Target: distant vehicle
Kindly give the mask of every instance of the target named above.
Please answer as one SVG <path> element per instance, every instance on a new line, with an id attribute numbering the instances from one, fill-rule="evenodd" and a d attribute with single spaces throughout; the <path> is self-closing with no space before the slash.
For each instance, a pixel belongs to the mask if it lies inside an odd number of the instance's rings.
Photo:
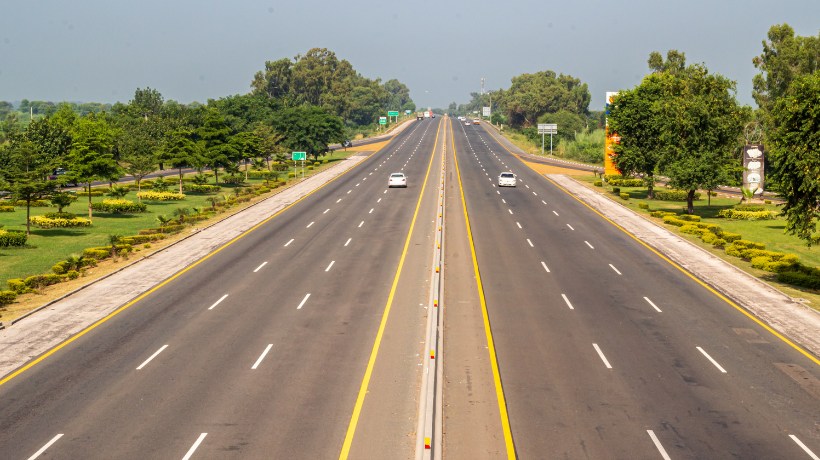
<path id="1" fill-rule="evenodd" d="M 498 186 L 500 187 L 504 186 L 515 187 L 517 182 L 515 173 L 509 172 L 503 172 L 499 175 L 498 182 Z"/>
<path id="2" fill-rule="evenodd" d="M 418 120 L 422 120 L 425 116 L 424 112 L 416 112 L 416 119 Z"/>
<path id="3" fill-rule="evenodd" d="M 473 124 L 477 125 L 480 124 L 480 119 L 474 119 L 473 122 Z"/>
<path id="4" fill-rule="evenodd" d="M 425 111 L 424 114 L 424 118 L 430 118 L 431 116 L 431 112 L 429 111 Z"/>
<path id="5" fill-rule="evenodd" d="M 353 145 L 351 140 L 344 140 L 341 144 L 342 146 L 346 148 L 348 147 L 352 147 Z"/>
<path id="6" fill-rule="evenodd" d="M 62 168 L 58 168 L 52 171 L 54 172 L 48 176 L 48 179 L 54 181 L 61 180 L 61 185 L 70 186 L 78 186 L 77 180 L 69 177 L 69 172 Z"/>
<path id="7" fill-rule="evenodd" d="M 400 187 L 407 188 L 407 178 L 404 173 L 391 173 L 389 177 L 388 184 L 388 188 L 395 187 Z"/>
<path id="8" fill-rule="evenodd" d="M 467 126 L 471 126 L 472 124 L 472 122 L 471 122 L 468 120 L 463 123 Z"/>

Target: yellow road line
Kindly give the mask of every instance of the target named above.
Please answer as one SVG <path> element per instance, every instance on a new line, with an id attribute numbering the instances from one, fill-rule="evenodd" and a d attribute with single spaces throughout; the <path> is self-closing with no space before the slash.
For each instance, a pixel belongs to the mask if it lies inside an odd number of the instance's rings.
<path id="1" fill-rule="evenodd" d="M 490 360 L 496 392 L 507 455 L 508 459 L 515 459 L 516 455 L 510 425 L 503 388 L 501 381 L 496 354 L 483 287 L 479 270 L 464 193 L 453 135 L 452 144 L 453 155 L 455 163 L 467 233 L 471 251 L 473 266 L 482 313 Z M 450 121 L 450 128 L 452 133 L 452 121 Z"/>
<path id="2" fill-rule="evenodd" d="M 633 234 L 601 213 L 554 181 L 545 177 L 548 180 L 559 189 L 586 207 L 612 225 L 684 274 L 691 279 L 753 321 L 761 327 L 800 353 L 818 365 L 820 365 L 820 360 L 809 352 L 793 342 L 765 323 L 745 308 L 725 296 L 701 280 L 695 275 L 650 246 Z M 519 156 L 511 151 L 501 142 L 497 138 L 494 134 L 487 130 L 487 131 L 498 143 L 503 148 L 520 161 L 526 166 L 538 172 Z"/>
<path id="3" fill-rule="evenodd" d="M 349 173 L 360 166 L 363 161 L 310 192 L 274 214 L 255 225 L 242 234 L 236 237 L 192 264 L 184 268 L 152 288 L 92 324 L 39 356 L 0 380 L 1 386 L 49 357 L 94 329 L 168 284 L 179 277 L 238 241 L 287 210 L 304 200 L 329 184 Z M 381 148 L 373 153 L 376 154 Z"/>
<path id="4" fill-rule="evenodd" d="M 400 259 L 383 313 L 382 317 L 371 352 L 350 420 L 339 458 L 344 459 L 348 458 L 366 394 L 378 354 L 385 329 L 403 267 L 410 244 L 415 225 L 435 156 L 435 150 L 437 146 L 442 122 L 437 130 L 431 157 L 411 222 Z"/>

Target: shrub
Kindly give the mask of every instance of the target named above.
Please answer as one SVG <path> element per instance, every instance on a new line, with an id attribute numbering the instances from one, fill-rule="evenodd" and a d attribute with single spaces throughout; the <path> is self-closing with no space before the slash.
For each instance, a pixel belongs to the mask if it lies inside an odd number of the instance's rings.
<path id="1" fill-rule="evenodd" d="M 309 165 L 305 168 L 310 171 L 310 170 L 314 170 L 314 166 L 313 165 Z"/>
<path id="2" fill-rule="evenodd" d="M 727 232 L 722 232 L 720 235 L 722 239 L 729 243 L 732 243 L 736 241 L 741 239 L 741 235 L 737 233 Z"/>
<path id="3" fill-rule="evenodd" d="M 0 306 L 8 305 L 14 302 L 17 296 L 17 293 L 11 290 L 0 290 Z"/>
<path id="4" fill-rule="evenodd" d="M 192 179 L 193 183 L 197 185 L 203 185 L 207 184 L 208 181 L 211 176 L 207 174 L 196 174 Z"/>
<path id="5" fill-rule="evenodd" d="M 226 184 L 237 185 L 241 184 L 245 182 L 244 175 L 240 174 L 229 174 L 222 177 L 222 182 Z"/>
<path id="6" fill-rule="evenodd" d="M 183 184 L 183 191 L 187 192 L 198 193 L 217 193 L 221 191 L 221 187 L 217 185 L 210 185 L 188 184 Z"/>
<path id="7" fill-rule="evenodd" d="M 165 238 L 167 236 L 160 233 L 150 233 L 144 234 L 123 237 L 119 240 L 123 244 L 127 244 L 131 245 L 144 243 L 149 242 L 157 241 Z"/>
<path id="8" fill-rule="evenodd" d="M 90 193 L 86 191 L 77 191 L 76 194 L 79 198 L 80 196 L 84 197 L 88 197 L 89 195 L 93 197 L 100 197 L 104 195 L 104 191 L 99 189 L 92 189 Z"/>
<path id="9" fill-rule="evenodd" d="M 677 218 L 677 217 L 673 215 L 671 216 L 668 215 L 663 217 L 663 222 L 666 224 L 681 227 L 688 224 L 688 222 Z"/>
<path id="10" fill-rule="evenodd" d="M 45 217 L 49 219 L 74 219 L 78 217 L 78 216 L 72 213 L 64 212 L 53 212 L 49 213 L 45 213 L 44 216 Z"/>
<path id="11" fill-rule="evenodd" d="M 594 181 L 594 186 L 598 187 L 602 187 L 603 186 L 603 182 L 601 180 L 598 180 Z"/>
<path id="12" fill-rule="evenodd" d="M 637 179 L 634 178 L 630 179 L 612 179 L 607 181 L 611 186 L 628 187 L 640 187 L 644 186 L 644 181 L 641 179 Z"/>
<path id="13" fill-rule="evenodd" d="M 26 278 L 24 282 L 27 287 L 31 289 L 37 289 L 51 285 L 56 284 L 62 281 L 61 275 L 53 274 L 43 274 L 39 275 L 34 275 Z"/>
<path id="14" fill-rule="evenodd" d="M 162 234 L 170 234 L 177 233 L 181 231 L 185 228 L 185 224 L 170 224 L 159 228 L 155 228 L 145 229 L 138 231 L 139 235 L 145 235 L 161 233 Z"/>
<path id="15" fill-rule="evenodd" d="M 719 217 L 742 220 L 767 220 L 774 219 L 774 212 L 764 210 L 762 211 L 747 211 L 732 209 L 723 209 L 718 212 Z"/>
<path id="16" fill-rule="evenodd" d="M 170 186 L 170 181 L 166 181 L 162 176 L 160 176 L 150 184 L 151 189 L 156 192 L 163 192 L 167 191 Z"/>
<path id="17" fill-rule="evenodd" d="M 13 212 L 15 211 L 15 207 L 13 206 L 0 206 L 0 212 Z"/>
<path id="18" fill-rule="evenodd" d="M 712 233 L 705 229 L 701 228 L 695 225 L 687 224 L 680 227 L 680 231 L 683 233 L 692 234 L 696 235 L 701 236 L 705 233 Z"/>
<path id="19" fill-rule="evenodd" d="M 50 205 L 51 204 L 47 201 L 43 200 L 32 200 L 30 204 L 30 207 L 49 207 Z M 20 207 L 24 207 L 26 206 L 26 202 L 22 200 L 18 200 L 18 201 L 13 202 L 14 206 Z"/>
<path id="20" fill-rule="evenodd" d="M 620 194 L 620 187 L 613 187 L 612 191 L 613 191 L 614 194 Z"/>
<path id="21" fill-rule="evenodd" d="M 719 239 L 719 237 L 714 233 L 710 231 L 705 231 L 700 235 L 702 241 L 707 244 L 714 244 L 715 241 Z"/>
<path id="22" fill-rule="evenodd" d="M 619 195 L 621 199 L 625 200 L 629 200 L 630 197 L 629 193 L 625 192 L 621 192 Z"/>
<path id="23" fill-rule="evenodd" d="M 640 209 L 648 210 L 649 208 L 649 204 L 644 202 L 642 202 L 638 204 L 638 205 Z"/>
<path id="24" fill-rule="evenodd" d="M 701 217 L 697 215 L 689 214 L 682 214 L 677 216 L 678 219 L 687 221 L 692 222 L 699 222 L 701 221 Z"/>
<path id="25" fill-rule="evenodd" d="M 313 166 L 317 167 L 321 165 L 322 164 L 318 161 L 314 161 Z"/>
<path id="26" fill-rule="evenodd" d="M 21 294 L 29 292 L 29 288 L 26 286 L 25 282 L 21 279 L 10 279 L 6 281 L 9 289 L 16 293 Z"/>
<path id="27" fill-rule="evenodd" d="M 28 235 L 25 232 L 11 231 L 0 229 L 0 247 L 21 247 L 26 244 Z"/>
<path id="28" fill-rule="evenodd" d="M 76 217 L 69 219 L 60 218 L 56 219 L 50 219 L 44 216 L 34 216 L 29 219 L 31 224 L 43 229 L 56 228 L 81 227 L 87 227 L 92 225 L 92 222 L 88 219 Z"/>
<path id="29" fill-rule="evenodd" d="M 724 248 L 727 242 L 726 240 L 720 237 L 716 238 L 718 239 L 713 240 L 711 244 L 714 246 L 712 247 L 719 249 Z"/>
<path id="30" fill-rule="evenodd" d="M 92 209 L 96 211 L 117 214 L 121 214 L 138 213 L 146 211 L 147 207 L 146 203 L 140 203 L 122 199 L 105 199 L 97 203 L 92 203 Z"/>
<path id="31" fill-rule="evenodd" d="M 811 289 L 820 290 L 820 276 L 800 271 L 785 271 L 777 273 L 777 280 L 784 283 Z"/>
<path id="32" fill-rule="evenodd" d="M 296 176 L 295 172 L 289 172 L 287 176 L 290 180 L 290 178 L 295 178 Z"/>
<path id="33" fill-rule="evenodd" d="M 80 276 L 80 272 L 76 270 L 69 270 L 65 275 L 67 279 L 72 280 L 77 278 Z"/>
<path id="34" fill-rule="evenodd" d="M 322 164 L 326 164 L 330 161 L 326 158 L 323 158 L 322 160 Z"/>
<path id="35" fill-rule="evenodd" d="M 114 185 L 109 189 L 107 194 L 112 197 L 117 198 L 122 198 L 129 193 L 131 187 L 125 186 L 118 186 Z"/>
<path id="36" fill-rule="evenodd" d="M 106 258 L 110 255 L 110 248 L 87 248 L 83 250 L 82 255 L 84 258 L 88 258 L 96 260 L 102 260 Z"/>
<path id="37" fill-rule="evenodd" d="M 765 249 L 765 244 L 742 239 L 738 239 L 731 242 L 735 247 L 747 249 L 758 249 L 762 250 Z"/>
<path id="38" fill-rule="evenodd" d="M 740 211 L 764 211 L 766 210 L 765 206 L 757 204 L 745 203 L 734 205 L 733 209 Z"/>
<path id="39" fill-rule="evenodd" d="M 764 200 L 764 203 L 767 204 L 772 204 L 772 201 L 770 200 Z"/>
<path id="40" fill-rule="evenodd" d="M 656 200 L 667 201 L 687 201 L 688 191 L 682 190 L 658 190 L 654 192 L 654 196 Z M 701 196 L 700 192 L 695 192 L 694 197 L 695 200 L 700 200 Z"/>
<path id="41" fill-rule="evenodd" d="M 663 218 L 667 216 L 675 216 L 676 214 L 677 213 L 666 211 L 661 211 L 657 210 L 659 211 L 653 211 L 649 214 L 653 217 L 659 218 Z"/>
<path id="42" fill-rule="evenodd" d="M 150 201 L 179 201 L 185 199 L 185 196 L 186 195 L 174 192 L 154 191 L 142 191 L 137 194 L 137 197 L 143 200 Z"/>

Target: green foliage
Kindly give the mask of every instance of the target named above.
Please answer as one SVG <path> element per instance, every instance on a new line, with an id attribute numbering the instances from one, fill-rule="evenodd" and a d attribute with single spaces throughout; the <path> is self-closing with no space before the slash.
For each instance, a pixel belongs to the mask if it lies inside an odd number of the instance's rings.
<path id="1" fill-rule="evenodd" d="M 557 75 L 552 71 L 543 71 L 531 74 L 524 74 L 514 77 L 508 90 L 499 92 L 498 96 L 499 102 L 510 125 L 516 128 L 533 126 L 541 116 L 548 113 L 555 114 L 562 110 L 573 114 L 584 115 L 588 112 L 588 108 L 591 97 L 586 84 L 575 78 L 568 75 Z"/>
<path id="2" fill-rule="evenodd" d="M 701 217 L 697 215 L 687 214 L 682 214 L 677 216 L 678 219 L 691 222 L 699 222 L 701 221 Z"/>
<path id="3" fill-rule="evenodd" d="M 765 211 L 766 207 L 762 205 L 746 203 L 741 203 L 734 206 L 734 209 L 738 211 Z"/>
<path id="4" fill-rule="evenodd" d="M 72 213 L 64 212 L 52 212 L 48 213 L 45 213 L 43 216 L 49 219 L 77 219 L 75 218 L 79 217 Z"/>
<path id="5" fill-rule="evenodd" d="M 749 211 L 733 209 L 723 209 L 718 212 L 718 216 L 720 217 L 732 219 L 753 220 L 769 220 L 774 219 L 775 216 L 773 212 L 764 210 L 762 211 Z"/>
<path id="6" fill-rule="evenodd" d="M 58 208 L 58 212 L 62 213 L 63 208 L 67 207 L 77 200 L 77 195 L 69 193 L 58 192 L 51 195 L 50 200 L 52 205 Z"/>
<path id="7" fill-rule="evenodd" d="M 43 229 L 58 228 L 83 227 L 89 227 L 93 224 L 89 219 L 81 218 L 74 216 L 70 219 L 61 218 L 53 219 L 43 216 L 32 216 L 30 219 L 30 224 Z"/>
<path id="8" fill-rule="evenodd" d="M 209 185 L 187 184 L 183 184 L 183 191 L 193 193 L 217 193 L 221 191 L 221 187 L 217 185 Z"/>
<path id="9" fill-rule="evenodd" d="M 684 190 L 660 190 L 655 192 L 654 197 L 656 200 L 667 201 L 687 201 L 688 192 Z M 700 192 L 696 192 L 694 195 L 694 200 L 700 200 L 701 196 Z"/>
<path id="10" fill-rule="evenodd" d="M 676 213 L 668 211 L 664 211 L 656 210 L 658 211 L 653 211 L 649 214 L 653 217 L 659 218 L 663 218 L 669 216 L 676 216 Z"/>
<path id="11" fill-rule="evenodd" d="M 150 182 L 150 187 L 152 191 L 161 193 L 166 192 L 170 187 L 169 181 L 166 181 L 164 177 L 161 176 L 156 179 Z"/>
<path id="12" fill-rule="evenodd" d="M 25 232 L 21 232 L 11 231 L 0 229 L 0 247 L 20 247 L 25 246 L 28 236 Z"/>
<path id="13" fill-rule="evenodd" d="M 601 180 L 597 180 L 594 182 L 594 186 L 598 187 L 602 187 L 603 186 L 603 182 Z"/>
<path id="14" fill-rule="evenodd" d="M 244 175 L 239 173 L 233 173 L 223 177 L 222 182 L 226 184 L 232 185 L 236 185 L 243 184 L 245 181 Z"/>
<path id="15" fill-rule="evenodd" d="M 96 189 L 92 189 L 91 192 L 86 191 L 84 190 L 75 192 L 78 197 L 89 197 L 87 196 L 95 197 L 99 197 L 104 196 L 105 192 L 102 190 Z"/>
<path id="16" fill-rule="evenodd" d="M 272 127 L 278 132 L 282 133 L 284 137 L 282 144 L 292 151 L 306 151 L 308 155 L 318 158 L 318 156 L 328 151 L 328 144 L 344 141 L 344 129 L 341 119 L 328 113 L 317 107 L 299 106 L 282 110 L 272 121 Z"/>
<path id="17" fill-rule="evenodd" d="M 640 187 L 645 185 L 644 180 L 642 179 L 608 179 L 607 183 L 612 186 L 627 187 Z"/>
<path id="18" fill-rule="evenodd" d="M 630 197 L 629 193 L 625 192 L 620 192 L 619 195 L 621 199 L 628 200 Z"/>
<path id="19" fill-rule="evenodd" d="M 117 186 L 115 185 L 110 188 L 107 194 L 114 198 L 123 198 L 129 193 L 130 189 L 128 186 Z"/>
<path id="20" fill-rule="evenodd" d="M 8 305 L 12 303 L 16 300 L 17 294 L 16 292 L 9 290 L 0 290 L 0 306 Z"/>
<path id="21" fill-rule="evenodd" d="M 621 192 L 621 191 L 620 187 L 613 187 L 612 190 L 613 193 L 616 194 L 620 194 Z"/>
<path id="22" fill-rule="evenodd" d="M 647 203 L 642 202 L 638 204 L 638 205 L 640 209 L 648 210 L 649 208 L 649 204 Z"/>
<path id="23" fill-rule="evenodd" d="M 720 236 L 724 240 L 729 243 L 732 243 L 741 239 L 741 235 L 739 233 L 727 232 L 722 232 Z"/>
<path id="24" fill-rule="evenodd" d="M 784 271 L 778 273 L 776 279 L 780 282 L 805 288 L 816 290 L 820 290 L 820 274 L 812 274 L 800 271 Z"/>
<path id="25" fill-rule="evenodd" d="M 23 294 L 29 292 L 29 290 L 25 283 L 23 279 L 14 278 L 7 280 L 7 284 L 10 290 L 18 294 Z"/>
<path id="26" fill-rule="evenodd" d="M 24 283 L 26 287 L 32 290 L 40 289 L 50 285 L 56 284 L 62 281 L 61 275 L 50 273 L 46 274 L 35 275 L 25 278 Z"/>
<path id="27" fill-rule="evenodd" d="M 183 194 L 172 192 L 143 191 L 142 191 L 137 193 L 137 197 L 143 200 L 150 201 L 179 201 L 185 199 L 185 195 Z M 104 200 L 103 203 L 104 203 L 109 200 Z M 143 210 L 145 209 L 143 206 Z"/>
<path id="28" fill-rule="evenodd" d="M 14 212 L 15 210 L 15 206 L 0 206 L 0 212 Z"/>
<path id="29" fill-rule="evenodd" d="M 146 211 L 147 207 L 146 203 L 139 203 L 128 200 L 120 199 L 105 199 L 100 202 L 92 204 L 93 209 L 98 211 L 116 214 L 123 214 L 138 213 Z"/>

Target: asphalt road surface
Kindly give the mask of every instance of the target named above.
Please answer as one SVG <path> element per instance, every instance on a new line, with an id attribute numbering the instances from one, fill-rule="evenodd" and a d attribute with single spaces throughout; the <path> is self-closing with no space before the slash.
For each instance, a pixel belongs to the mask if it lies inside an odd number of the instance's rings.
<path id="1" fill-rule="evenodd" d="M 769 333 L 701 285 L 533 171 L 497 144 L 481 125 L 465 126 L 455 121 L 453 137 L 478 260 L 515 451 L 520 458 L 618 459 L 655 458 L 738 458 L 753 459 L 811 458 L 801 443 L 817 452 L 820 445 L 820 396 L 815 363 Z M 511 171 L 518 175 L 518 187 L 495 187 L 501 171 Z"/>
<path id="2" fill-rule="evenodd" d="M 437 194 L 433 186 L 421 195 L 426 176 L 435 185 L 441 161 L 432 161 L 441 119 L 415 123 L 364 162 L 139 302 L 0 387 L 0 457 L 9 459 L 44 458 L 83 459 L 210 458 L 338 458 L 347 438 L 350 458 L 412 458 L 426 310 L 418 306 L 423 287 L 433 248 L 431 239 Z M 391 317 L 386 321 L 383 342 L 361 403 L 357 404 L 393 283 L 397 279 Z M 387 189 L 387 176 L 400 170 L 410 177 L 407 189 Z M 418 220 L 410 240 L 417 250 L 404 251 L 410 227 Z M 401 277 L 397 271 L 401 259 L 405 261 Z"/>

